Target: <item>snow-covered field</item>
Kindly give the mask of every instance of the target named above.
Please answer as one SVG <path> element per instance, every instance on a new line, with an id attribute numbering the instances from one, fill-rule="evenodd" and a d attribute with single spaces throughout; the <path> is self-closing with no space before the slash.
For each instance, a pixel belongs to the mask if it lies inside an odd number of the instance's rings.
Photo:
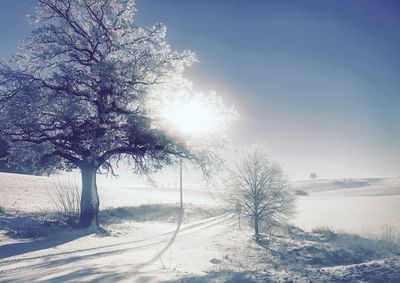
<path id="1" fill-rule="evenodd" d="M 294 183 L 295 188 L 309 193 L 308 196 L 299 197 L 297 201 L 297 214 L 292 222 L 296 225 L 308 231 L 318 227 L 329 227 L 341 231 L 360 234 L 367 236 L 379 236 L 391 229 L 393 234 L 400 235 L 400 178 L 390 178 L 388 179 L 372 179 L 307 181 Z"/>
<path id="2" fill-rule="evenodd" d="M 185 189 L 184 195 L 187 211 L 184 218 L 174 217 L 168 220 L 158 219 L 147 221 L 127 220 L 105 223 L 105 231 L 96 234 L 58 226 L 54 223 L 40 224 L 37 219 L 30 219 L 30 214 L 41 213 L 54 209 L 51 195 L 59 180 L 47 177 L 37 177 L 0 173 L 0 230 L 0 282 L 158 282 L 162 281 L 205 282 L 264 282 L 268 281 L 289 282 L 354 282 L 400 282 L 400 263 L 398 246 L 348 235 L 333 234 L 327 229 L 320 229 L 311 233 L 292 228 L 280 235 L 266 248 L 253 244 L 250 230 L 243 228 L 239 231 L 236 221 L 231 215 L 218 213 L 222 203 L 218 192 L 198 189 Z M 393 235 L 400 229 L 400 222 L 400 179 L 335 180 L 297 182 L 294 187 L 310 194 L 298 198 L 298 214 L 290 221 L 309 232 L 316 227 L 331 227 L 337 230 L 375 235 L 380 235 L 383 227 L 391 227 Z M 171 188 L 119 188 L 117 180 L 115 185 L 99 185 L 99 191 L 102 210 L 112 210 L 118 207 L 136 207 L 142 205 L 176 205 L 179 198 L 179 191 Z M 28 235 L 25 239 L 12 232 L 18 229 L 18 223 L 25 225 L 27 230 L 43 229 L 45 235 Z M 210 211 L 214 213 L 204 214 L 200 211 Z"/>
<path id="3" fill-rule="evenodd" d="M 52 200 L 52 195 L 54 199 L 55 188 L 62 186 L 71 187 L 76 186 L 80 186 L 80 178 L 74 174 L 62 177 L 42 177 L 14 174 L 0 173 L 0 207 L 29 212 L 40 211 L 54 208 Z M 117 179 L 111 183 L 108 179 L 108 182 L 98 183 L 98 190 L 100 201 L 100 209 L 105 209 L 114 207 L 133 206 L 144 204 L 171 203 L 179 203 L 179 190 L 175 188 L 128 188 L 125 184 L 121 186 Z M 197 205 L 206 206 L 215 206 L 220 204 L 218 193 L 208 190 L 186 188 L 183 197 L 185 202 Z"/>

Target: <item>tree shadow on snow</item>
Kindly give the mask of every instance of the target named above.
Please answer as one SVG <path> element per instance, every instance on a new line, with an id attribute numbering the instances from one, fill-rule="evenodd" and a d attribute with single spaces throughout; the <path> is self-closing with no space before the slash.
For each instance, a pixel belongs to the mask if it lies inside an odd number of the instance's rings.
<path id="1" fill-rule="evenodd" d="M 23 261 L 41 258 L 45 261 L 33 262 L 28 267 L 32 269 L 47 269 L 58 270 L 53 274 L 51 273 L 43 277 L 43 274 L 37 274 L 30 278 L 32 281 L 40 279 L 41 282 L 57 282 L 72 281 L 85 278 L 92 280 L 107 282 L 136 277 L 141 269 L 155 261 L 163 255 L 170 247 L 175 240 L 181 226 L 184 213 L 180 213 L 176 229 L 172 232 L 164 234 L 163 235 L 171 234 L 171 237 L 164 237 L 153 242 L 147 243 L 146 240 L 137 240 L 109 245 L 99 246 L 89 248 L 35 256 L 21 259 Z M 161 245 L 162 249 L 155 255 L 147 261 L 137 265 L 130 265 L 130 272 L 122 272 L 118 269 L 125 266 L 116 265 L 106 269 L 86 268 L 77 270 L 69 271 L 67 266 L 71 263 L 82 262 L 86 261 L 90 259 L 117 255 L 131 252 L 153 245 Z M 91 231 L 79 230 L 70 230 L 63 233 L 58 233 L 52 237 L 47 237 L 32 241 L 7 244 L 0 247 L 0 259 L 2 259 L 39 250 L 43 250 L 67 243 L 81 237 L 91 234 Z M 141 282 L 152 281 L 152 278 L 147 279 L 144 277 L 139 280 Z M 10 259 L 9 262 L 16 262 L 20 259 Z M 133 247 L 129 245 L 134 243 L 138 243 Z M 16 278 L 16 283 L 21 278 Z"/>
<path id="2" fill-rule="evenodd" d="M 10 214 L 3 211 L 0 214 L 0 226 L 6 236 L 12 238 L 21 240 L 25 239 L 26 241 L 0 245 L 0 259 L 4 259 L 10 257 L 35 251 L 46 249 L 69 242 L 92 233 L 89 229 L 80 230 L 74 229 L 66 225 L 54 222 L 54 223 L 40 221 L 37 217 L 27 214 L 20 213 Z"/>
<path id="3" fill-rule="evenodd" d="M 38 240 L 35 240 L 27 242 L 21 242 L 8 244 L 0 246 L 0 259 L 3 259 L 14 256 L 27 253 L 50 248 L 67 243 L 68 242 L 72 241 L 84 236 L 91 234 L 93 232 L 87 231 L 75 231 L 73 232 L 69 232 L 65 233 L 60 237 L 43 238 Z"/>

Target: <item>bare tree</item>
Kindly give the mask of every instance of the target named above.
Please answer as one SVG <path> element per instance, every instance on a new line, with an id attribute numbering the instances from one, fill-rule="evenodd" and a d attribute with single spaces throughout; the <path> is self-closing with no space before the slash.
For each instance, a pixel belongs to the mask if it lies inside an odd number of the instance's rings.
<path id="1" fill-rule="evenodd" d="M 228 184 L 229 188 L 227 199 L 233 210 L 240 205 L 242 215 L 254 229 L 254 233 L 256 242 L 260 243 L 260 235 L 262 231 L 269 232 L 274 228 L 284 223 L 287 218 L 291 213 L 294 205 L 294 197 L 291 191 L 287 180 L 283 173 L 282 168 L 275 163 L 271 161 L 261 148 L 256 149 L 245 152 L 240 161 L 229 174 Z"/>
<path id="2" fill-rule="evenodd" d="M 83 227 L 98 227 L 99 201 L 96 182 L 96 173 L 103 169 L 113 173 L 112 163 L 128 157 L 134 173 L 147 173 L 173 163 L 181 158 L 188 159 L 199 165 L 205 172 L 215 156 L 211 151 L 199 150 L 189 147 L 187 143 L 156 126 L 146 99 L 154 89 L 159 90 L 172 81 L 186 83 L 182 76 L 183 71 L 195 61 L 195 55 L 190 51 L 176 52 L 165 42 L 166 28 L 159 24 L 148 28 L 135 26 L 134 21 L 136 11 L 134 1 L 128 0 L 37 0 L 37 15 L 32 21 L 37 27 L 9 60 L 0 62 L 0 136 L 9 143 L 11 160 L 24 147 L 31 156 L 36 166 L 50 167 L 68 170 L 79 168 L 82 176 L 82 188 L 79 223 Z"/>

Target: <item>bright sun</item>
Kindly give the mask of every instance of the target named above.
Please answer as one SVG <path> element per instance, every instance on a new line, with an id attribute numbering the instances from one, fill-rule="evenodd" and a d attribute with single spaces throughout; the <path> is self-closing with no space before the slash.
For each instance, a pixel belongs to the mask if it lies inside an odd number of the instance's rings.
<path id="1" fill-rule="evenodd" d="M 162 115 L 171 126 L 175 128 L 179 131 L 185 134 L 192 135 L 202 135 L 215 131 L 218 125 L 217 116 L 215 112 L 212 107 L 208 105 L 204 102 L 199 100 L 190 100 L 188 101 L 177 101 L 169 104 L 167 108 L 164 110 Z"/>

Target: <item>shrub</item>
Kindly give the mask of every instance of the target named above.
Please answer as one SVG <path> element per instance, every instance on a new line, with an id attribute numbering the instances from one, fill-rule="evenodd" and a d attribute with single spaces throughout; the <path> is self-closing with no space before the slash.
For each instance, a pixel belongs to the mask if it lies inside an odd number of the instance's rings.
<path id="1" fill-rule="evenodd" d="M 301 196 L 307 196 L 310 195 L 306 192 L 302 190 L 296 190 L 295 193 L 296 195 Z"/>
<path id="2" fill-rule="evenodd" d="M 112 208 L 100 211 L 100 215 L 99 216 L 104 223 L 117 222 L 124 221 L 128 220 L 141 222 L 146 221 L 173 221 L 179 218 L 182 211 L 180 206 L 165 204 L 147 204 L 134 207 L 122 207 Z"/>
<path id="3" fill-rule="evenodd" d="M 317 227 L 312 230 L 312 232 L 316 234 L 320 234 L 326 240 L 330 241 L 334 239 L 338 236 L 338 234 L 330 228 L 326 226 L 322 227 L 321 225 L 321 227 Z"/>
<path id="4" fill-rule="evenodd" d="M 54 192 L 50 192 L 50 197 L 57 213 L 61 214 L 65 219 L 66 223 L 74 225 L 78 223 L 80 211 L 81 192 L 77 184 L 72 182 L 69 178 L 66 182 L 63 182 L 58 179 L 55 183 Z"/>

